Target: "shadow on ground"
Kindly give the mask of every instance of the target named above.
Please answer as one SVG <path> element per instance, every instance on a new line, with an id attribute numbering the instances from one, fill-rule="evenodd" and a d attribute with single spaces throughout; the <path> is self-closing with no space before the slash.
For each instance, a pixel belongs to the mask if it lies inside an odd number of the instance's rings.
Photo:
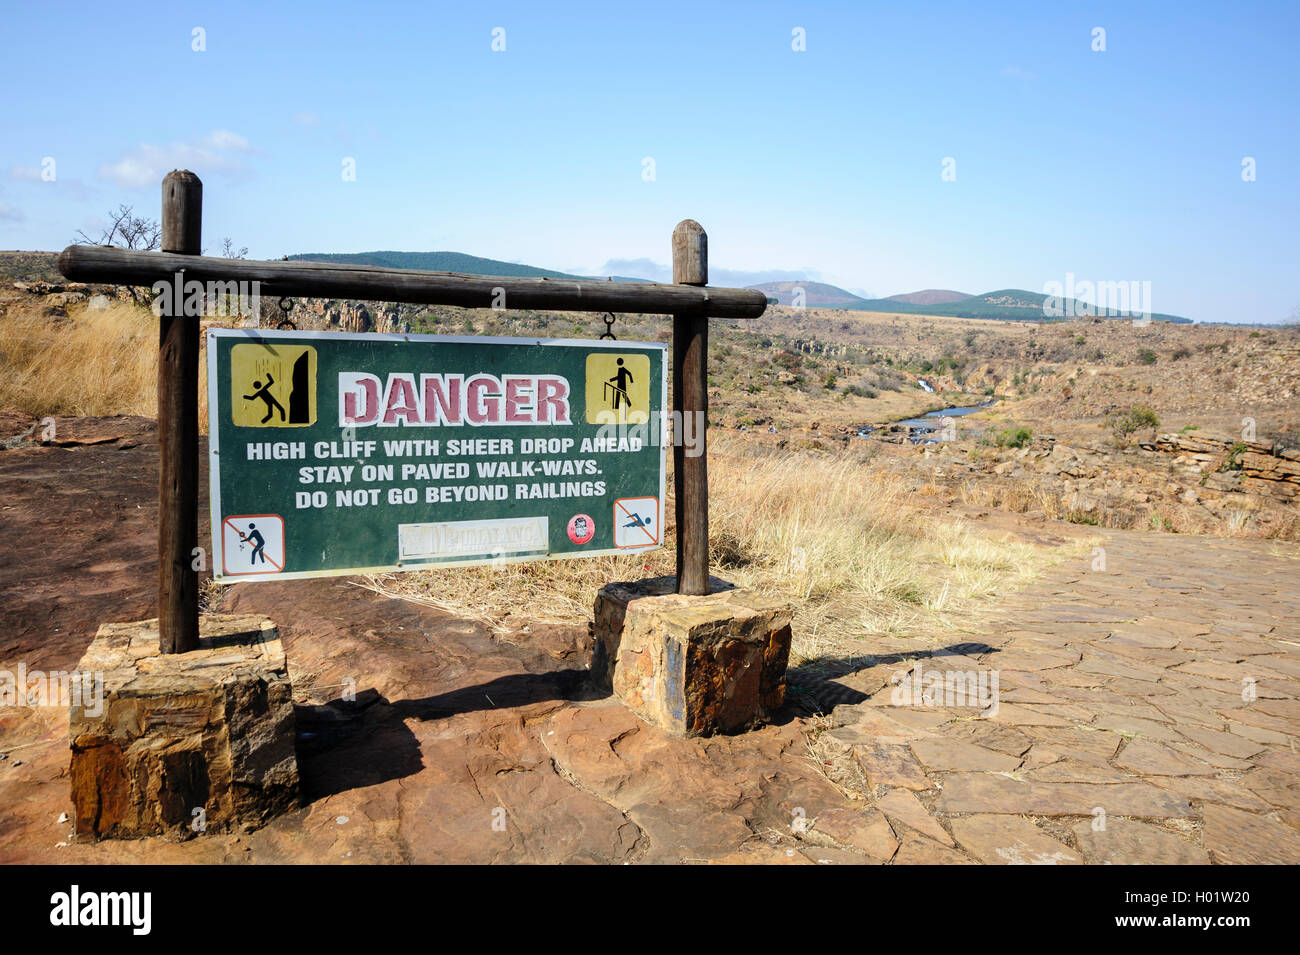
<path id="1" fill-rule="evenodd" d="M 427 722 L 475 712 L 516 708 L 542 702 L 590 701 L 608 697 L 608 692 L 595 686 L 588 670 L 572 668 L 540 673 L 518 673 L 418 699 L 390 701 L 372 688 L 357 693 L 354 700 L 337 699 L 321 704 L 296 705 L 297 753 L 305 803 L 350 790 L 415 775 L 424 767 L 419 741 L 405 723 L 409 719 Z"/>
<path id="2" fill-rule="evenodd" d="M 880 667 L 896 666 L 899 674 L 907 673 L 916 660 L 939 660 L 950 656 L 967 657 L 997 652 L 996 648 L 980 642 L 964 642 L 930 650 L 919 650 L 902 653 L 871 654 L 825 657 L 803 663 L 787 670 L 788 694 L 793 704 L 809 713 L 829 711 L 840 705 L 855 705 L 868 700 L 870 693 L 840 682 L 844 678 Z"/>

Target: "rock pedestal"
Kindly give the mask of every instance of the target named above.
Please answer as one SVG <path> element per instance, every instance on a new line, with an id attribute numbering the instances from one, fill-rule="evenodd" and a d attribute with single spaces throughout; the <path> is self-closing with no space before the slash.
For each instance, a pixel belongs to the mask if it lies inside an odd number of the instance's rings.
<path id="1" fill-rule="evenodd" d="M 675 576 L 606 585 L 595 601 L 593 677 L 644 720 L 677 736 L 697 736 L 738 732 L 765 721 L 783 703 L 791 634 L 792 607 L 782 601 L 741 590 L 711 577 L 709 596 L 677 595 Z"/>
<path id="2" fill-rule="evenodd" d="M 159 835 L 185 839 L 210 829 L 256 828 L 271 817 L 299 805 L 292 690 L 281 642 L 272 622 L 256 615 L 216 615 L 200 619 L 200 649 L 180 654 L 160 654 L 157 620 L 102 625 L 78 666 L 84 689 L 73 702 L 70 718 L 72 800 L 77 839 L 130 838 Z"/>

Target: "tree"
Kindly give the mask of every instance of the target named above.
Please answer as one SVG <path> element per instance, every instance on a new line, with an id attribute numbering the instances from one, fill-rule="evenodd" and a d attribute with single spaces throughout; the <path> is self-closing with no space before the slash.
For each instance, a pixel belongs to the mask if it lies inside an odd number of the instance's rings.
<path id="1" fill-rule="evenodd" d="M 159 249 L 161 245 L 161 226 L 159 222 L 134 215 L 132 206 L 120 204 L 117 210 L 108 212 L 111 223 L 96 240 L 80 229 L 73 240 L 73 244 L 84 244 L 119 247 L 139 251 L 150 251 Z M 146 300 L 142 292 L 134 287 L 127 287 L 133 301 L 139 304 Z"/>
<path id="2" fill-rule="evenodd" d="M 245 259 L 249 251 L 247 247 L 242 247 L 237 250 L 234 247 L 231 239 L 227 236 L 223 241 L 222 256 L 231 259 Z"/>
<path id="3" fill-rule="evenodd" d="M 96 240 L 80 229 L 74 238 L 73 244 L 86 244 L 119 247 L 132 250 L 152 251 L 161 248 L 161 227 L 159 222 L 134 215 L 132 206 L 120 204 L 117 210 L 108 212 L 111 223 Z"/>

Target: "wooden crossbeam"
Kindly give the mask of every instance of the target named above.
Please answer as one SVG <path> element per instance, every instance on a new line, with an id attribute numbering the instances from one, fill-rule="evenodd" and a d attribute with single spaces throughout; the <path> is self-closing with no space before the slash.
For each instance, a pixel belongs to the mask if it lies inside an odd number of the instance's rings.
<path id="1" fill-rule="evenodd" d="M 708 288 L 707 235 L 694 219 L 680 222 L 672 235 L 673 284 L 610 282 L 548 278 L 497 277 L 284 261 L 253 261 L 201 256 L 202 182 L 187 170 L 169 172 L 162 184 L 162 252 L 144 252 L 97 246 L 69 246 L 58 256 L 59 269 L 68 280 L 151 287 L 160 282 L 174 284 L 179 273 L 186 282 L 259 282 L 258 294 L 522 309 L 668 314 L 673 316 L 673 405 L 679 427 L 697 436 L 700 444 L 687 449 L 682 433 L 674 436 L 678 593 L 690 595 L 708 594 L 708 495 L 706 450 L 708 318 L 757 318 L 766 310 L 766 295 L 754 289 Z M 181 653 L 198 648 L 197 553 L 198 448 L 197 402 L 199 341 L 197 319 L 181 315 L 161 315 L 159 328 L 158 421 L 160 451 L 159 514 L 159 588 L 160 649 L 165 653 Z"/>
<path id="2" fill-rule="evenodd" d="M 765 293 L 752 289 L 710 288 L 694 283 L 667 284 L 568 279 L 507 277 L 304 262 L 242 260 L 165 252 L 143 252 L 100 246 L 73 245 L 63 250 L 58 259 L 59 270 L 68 280 L 149 287 L 161 282 L 173 282 L 177 273 L 183 270 L 186 282 L 258 282 L 260 295 L 451 305 L 464 307 L 665 314 L 693 314 L 708 318 L 756 318 L 763 314 L 767 303 Z"/>

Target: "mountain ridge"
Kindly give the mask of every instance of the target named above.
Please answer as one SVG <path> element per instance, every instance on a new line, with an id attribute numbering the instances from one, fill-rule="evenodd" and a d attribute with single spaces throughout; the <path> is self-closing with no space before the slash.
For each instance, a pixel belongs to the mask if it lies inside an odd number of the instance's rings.
<path id="1" fill-rule="evenodd" d="M 869 300 L 830 283 L 786 280 L 746 286 L 764 292 L 773 304 L 819 308 L 934 315 L 967 318 L 1020 321 L 1039 321 L 1070 314 L 1081 315 L 1084 304 L 1068 298 L 1057 303 L 1065 314 L 1052 317 L 1045 308 L 1050 296 L 1021 289 L 1001 289 L 974 295 L 947 289 L 927 289 Z M 300 253 L 286 257 L 291 261 L 307 261 L 515 277 L 545 277 L 590 281 L 603 280 L 607 277 L 580 275 L 450 251 L 406 252 L 388 250 L 357 253 Z M 1151 319 L 1182 324 L 1193 320 L 1179 316 L 1153 313 Z M 645 282 L 650 280 L 634 277 L 612 276 L 616 281 Z M 1131 313 L 1118 312 L 1104 317 L 1131 318 Z"/>
<path id="2" fill-rule="evenodd" d="M 913 302 L 905 299 L 934 292 L 945 293 L 950 290 L 929 289 L 883 299 L 865 299 L 829 283 L 789 281 L 748 286 L 766 293 L 773 304 L 794 305 L 795 288 L 804 288 L 803 307 L 824 308 L 905 314 L 922 314 L 953 317 L 1017 321 L 1038 321 L 1095 314 L 1097 310 L 1075 299 L 1059 299 L 1052 303 L 1061 313 L 1056 315 L 1048 314 L 1049 295 L 1021 289 L 1000 289 L 944 303 Z M 1154 312 L 1150 319 L 1190 325 L 1192 319 Z M 1134 318 L 1132 313 L 1116 311 L 1100 317 Z"/>
<path id="3" fill-rule="evenodd" d="M 649 280 L 623 276 L 585 276 L 451 251 L 409 252 L 386 250 L 357 253 L 300 253 L 287 256 L 288 261 L 318 262 L 328 264 L 361 265 L 400 269 L 409 269 L 507 277 L 560 278 L 590 281 L 602 281 L 612 277 L 615 281 L 644 282 Z"/>

